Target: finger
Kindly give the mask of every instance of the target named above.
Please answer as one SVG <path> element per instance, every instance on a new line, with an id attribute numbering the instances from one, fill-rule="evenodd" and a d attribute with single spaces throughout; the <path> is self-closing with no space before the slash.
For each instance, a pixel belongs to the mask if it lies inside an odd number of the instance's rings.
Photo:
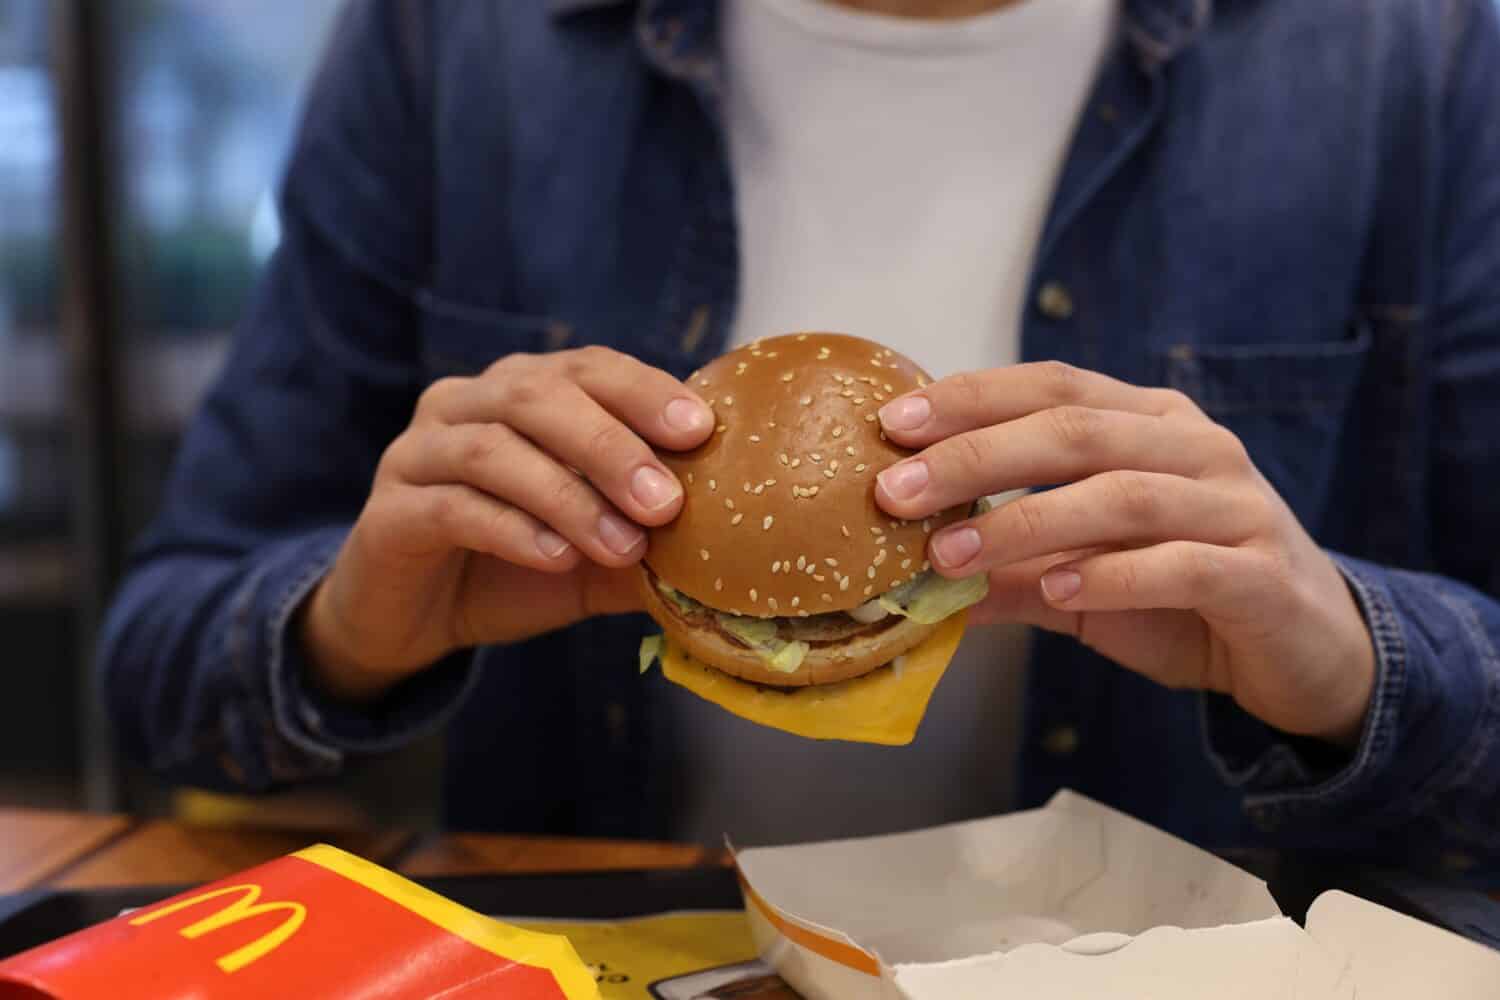
<path id="1" fill-rule="evenodd" d="M 1174 390 L 1139 387 L 1096 372 L 1056 362 L 1040 362 L 959 374 L 941 380 L 886 403 L 879 412 L 882 427 L 891 438 L 904 446 L 917 448 L 965 431 L 1013 420 L 1041 410 L 1062 406 L 1073 406 L 1117 410 L 1157 416 L 1172 412 L 1190 412 L 1197 409 L 1186 396 Z"/>
<path id="2" fill-rule="evenodd" d="M 1068 482 L 1111 470 L 1132 469 L 1194 477 L 1231 462 L 1242 450 L 1231 432 L 1209 421 L 1193 421 L 1072 405 L 1046 409 L 1000 424 L 979 428 L 937 441 L 920 454 L 884 469 L 877 477 L 877 499 L 884 510 L 903 519 L 919 519 L 971 499 L 1016 489 Z"/>
<path id="3" fill-rule="evenodd" d="M 713 413 L 700 397 L 670 374 L 624 354 L 600 346 L 546 355 L 514 355 L 499 361 L 480 378 L 444 380 L 429 387 L 422 404 L 427 412 L 448 423 L 497 421 L 509 406 L 536 402 L 562 404 L 554 398 L 557 382 L 571 382 L 649 443 L 671 450 L 684 450 L 701 444 L 714 429 Z"/>
<path id="4" fill-rule="evenodd" d="M 401 479 L 415 485 L 459 484 L 472 487 L 523 510 L 568 540 L 593 560 L 609 567 L 634 563 L 644 551 L 645 536 L 641 528 L 623 516 L 592 485 L 504 424 L 467 424 L 454 427 L 442 426 L 412 435 L 391 451 Z"/>
<path id="5" fill-rule="evenodd" d="M 1259 495 L 1228 485 L 1160 473 L 1125 471 L 1100 474 L 1064 487 L 1023 496 L 979 516 L 944 528 L 929 542 L 929 558 L 942 574 L 958 576 L 1055 552 L 1098 546 L 1116 547 L 1178 539 L 1230 544 L 1245 541 L 1259 529 Z"/>
<path id="6" fill-rule="evenodd" d="M 573 569 L 579 562 L 579 550 L 535 517 L 478 489 L 457 482 L 438 485 L 408 488 L 398 503 L 407 508 L 408 519 L 405 523 L 427 525 L 452 546 L 490 555 L 505 562 L 547 572 L 561 573 Z"/>
<path id="7" fill-rule="evenodd" d="M 1202 610 L 1240 599 L 1264 577 L 1263 557 L 1249 550 L 1190 541 L 1172 541 L 1144 548 L 1105 553 L 1050 568 L 1039 580 L 1043 600 L 1051 607 L 1070 612 L 1092 612 L 1158 609 Z"/>

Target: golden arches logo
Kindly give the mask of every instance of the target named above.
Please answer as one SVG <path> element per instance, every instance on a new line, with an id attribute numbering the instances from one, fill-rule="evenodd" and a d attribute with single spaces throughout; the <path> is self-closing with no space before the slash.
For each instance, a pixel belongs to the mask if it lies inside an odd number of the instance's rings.
<path id="1" fill-rule="evenodd" d="M 262 891 L 259 885 L 247 883 L 204 892 L 178 901 L 129 920 L 131 926 L 141 926 L 177 912 L 226 895 L 239 894 L 239 898 L 211 914 L 179 930 L 181 937 L 191 940 L 265 913 L 285 912 L 286 916 L 278 926 L 255 940 L 217 959 L 216 963 L 224 973 L 233 973 L 270 953 L 294 934 L 306 919 L 306 907 L 301 903 L 286 901 L 258 902 Z"/>

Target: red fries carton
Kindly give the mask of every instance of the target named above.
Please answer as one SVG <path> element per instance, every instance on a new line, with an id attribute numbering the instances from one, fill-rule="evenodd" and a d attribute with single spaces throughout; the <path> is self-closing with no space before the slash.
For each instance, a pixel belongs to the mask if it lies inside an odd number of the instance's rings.
<path id="1" fill-rule="evenodd" d="M 372 863 L 326 845 L 317 845 L 67 936 L 0 962 L 0 996 L 66 1000 L 295 997 L 299 1000 L 357 996 L 392 998 L 479 997 L 525 1000 L 598 1000 L 595 978 L 565 937 L 514 928 L 466 909 Z"/>

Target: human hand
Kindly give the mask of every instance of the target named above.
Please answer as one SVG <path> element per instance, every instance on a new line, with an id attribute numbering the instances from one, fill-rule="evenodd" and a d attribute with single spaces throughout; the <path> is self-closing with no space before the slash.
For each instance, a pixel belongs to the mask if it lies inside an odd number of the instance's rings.
<path id="1" fill-rule="evenodd" d="M 603 347 L 550 354 L 508 356 L 477 377 L 441 379 L 423 393 L 410 424 L 383 454 L 366 504 L 329 573 L 304 606 L 300 629 L 317 684 L 338 698 L 370 698 L 459 648 L 520 640 L 592 615 L 633 610 L 639 607 L 629 569 L 646 551 L 642 525 L 655 526 L 674 518 L 682 503 L 682 488 L 651 448 L 686 449 L 701 443 L 713 429 L 713 412 L 673 376 Z"/>
<path id="2" fill-rule="evenodd" d="M 907 520 L 1012 489 L 1063 484 L 1019 498 L 933 535 L 928 555 L 936 571 L 953 578 L 989 570 L 991 594 L 975 611 L 976 621 L 1016 620 L 1074 636 L 1103 655 L 1164 685 L 1224 692 L 1250 713 L 1281 730 L 1351 747 L 1360 733 L 1373 690 L 1375 658 L 1370 633 L 1340 571 L 1252 463 L 1241 441 L 1178 391 L 1134 386 L 1100 374 L 1049 361 L 949 377 L 886 404 L 879 416 L 889 437 L 921 453 L 882 472 L 876 499 L 888 513 Z"/>

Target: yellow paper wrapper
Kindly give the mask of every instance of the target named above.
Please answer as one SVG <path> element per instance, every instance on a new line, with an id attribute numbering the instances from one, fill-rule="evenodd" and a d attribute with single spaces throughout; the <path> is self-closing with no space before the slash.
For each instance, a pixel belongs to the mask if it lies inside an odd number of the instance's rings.
<path id="1" fill-rule="evenodd" d="M 756 723 L 812 739 L 852 741 L 888 745 L 907 745 L 914 738 L 932 694 L 951 661 L 964 632 L 967 614 L 963 611 L 942 622 L 932 636 L 904 655 L 901 671 L 886 667 L 849 681 L 791 689 L 772 689 L 746 682 L 697 662 L 665 639 L 660 658 L 666 678 L 734 714 Z"/>

